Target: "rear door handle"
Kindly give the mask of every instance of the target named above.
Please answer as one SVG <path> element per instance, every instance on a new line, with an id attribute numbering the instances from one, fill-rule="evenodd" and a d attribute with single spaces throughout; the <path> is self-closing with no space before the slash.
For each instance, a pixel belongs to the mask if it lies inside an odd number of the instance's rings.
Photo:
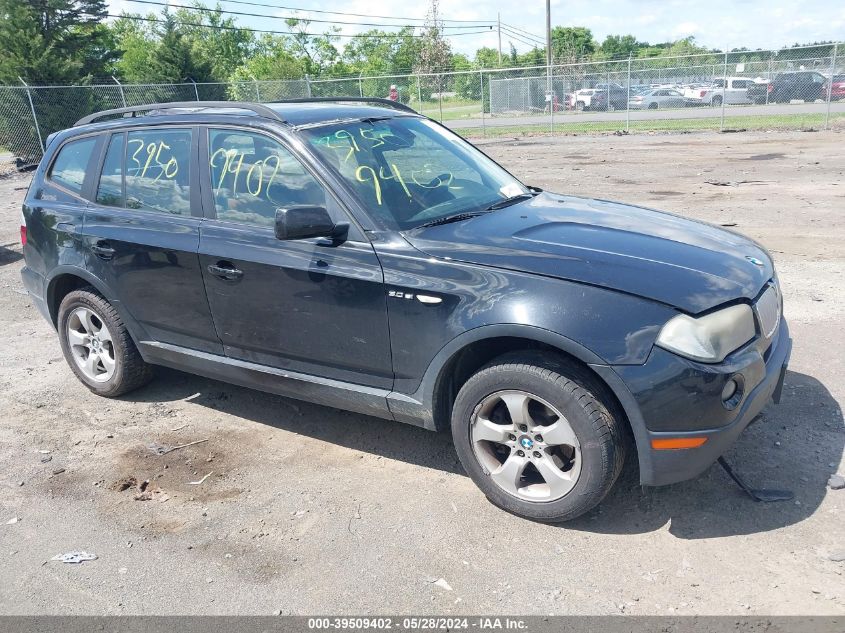
<path id="1" fill-rule="evenodd" d="M 91 251 L 98 257 L 104 260 L 109 260 L 113 258 L 116 252 L 109 244 L 107 241 L 98 241 L 91 246 Z"/>
<path id="2" fill-rule="evenodd" d="M 235 268 L 231 263 L 221 261 L 216 264 L 208 265 L 207 269 L 209 273 L 218 278 L 229 281 L 236 281 L 242 278 L 244 273 L 240 270 Z"/>

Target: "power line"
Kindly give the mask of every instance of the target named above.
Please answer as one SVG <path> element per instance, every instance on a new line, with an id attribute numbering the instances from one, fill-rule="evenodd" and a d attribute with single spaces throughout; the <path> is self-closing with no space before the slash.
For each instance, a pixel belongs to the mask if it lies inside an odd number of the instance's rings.
<path id="1" fill-rule="evenodd" d="M 502 26 L 514 31 L 518 32 L 532 39 L 539 41 L 543 41 L 541 37 L 534 34 L 530 32 L 510 24 L 502 23 Z"/>
<path id="2" fill-rule="evenodd" d="M 369 26 L 399 28 L 420 28 L 422 25 L 398 24 L 387 24 L 375 22 L 352 22 L 306 18 L 299 16 L 282 16 L 260 13 L 245 12 L 199 6 L 182 5 L 154 0 L 126 0 L 133 3 L 187 9 L 195 11 L 222 14 L 227 14 L 250 17 L 255 17 L 286 20 L 291 19 L 311 22 L 360 26 Z M 476 23 L 463 26 L 444 26 L 439 28 L 447 29 L 492 28 L 493 24 Z M 250 2 L 238 2 L 238 4 L 245 4 L 269 8 L 276 8 L 269 5 Z"/>
<path id="3" fill-rule="evenodd" d="M 284 6 L 250 2 L 245 0 L 221 0 L 221 1 L 232 4 L 252 5 L 275 9 L 280 9 L 313 13 L 339 15 L 350 17 L 360 17 L 374 19 L 384 19 L 391 20 L 425 22 L 428 18 L 399 17 L 345 12 L 314 9 L 307 9 L 299 7 Z M 476 24 L 480 22 L 490 22 L 482 20 L 474 20 L 452 19 L 443 18 L 438 20 L 439 22 L 450 23 L 465 23 Z"/>
<path id="4" fill-rule="evenodd" d="M 214 25 L 178 20 L 172 22 L 186 26 L 191 26 L 218 30 L 241 31 L 281 35 L 296 35 L 312 37 L 323 37 L 325 34 L 319 34 L 303 32 L 257 29 L 248 27 L 236 26 Z M 119 15 L 115 14 L 98 14 L 86 12 L 81 12 L 82 14 L 95 16 L 165 24 L 167 20 L 128 14 Z M 384 37 L 384 34 L 369 34 L 365 33 L 355 34 L 330 33 L 329 37 L 354 38 L 377 38 Z M 453 37 L 489 33 L 491 30 L 481 30 L 448 34 L 444 37 Z M 405 37 L 422 38 L 426 35 L 409 34 Z"/>
<path id="5" fill-rule="evenodd" d="M 502 29 L 505 34 L 523 44 L 531 46 L 534 48 L 538 48 L 540 46 L 536 43 L 506 28 L 503 23 Z"/>

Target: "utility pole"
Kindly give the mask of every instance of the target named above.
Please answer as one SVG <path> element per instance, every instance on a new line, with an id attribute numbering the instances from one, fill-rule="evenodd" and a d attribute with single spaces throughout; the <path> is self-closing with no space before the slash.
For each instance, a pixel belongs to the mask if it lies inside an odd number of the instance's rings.
<path id="1" fill-rule="evenodd" d="M 498 64 L 501 68 L 502 62 L 502 49 L 501 28 L 501 24 L 500 13 L 497 14 L 498 34 Z"/>
<path id="2" fill-rule="evenodd" d="M 554 131 L 554 98 L 552 92 L 552 59 L 551 36 L 551 25 L 550 0 L 546 0 L 546 51 L 547 73 L 547 81 L 546 94 L 545 98 L 549 104 L 550 114 L 550 131 Z"/>

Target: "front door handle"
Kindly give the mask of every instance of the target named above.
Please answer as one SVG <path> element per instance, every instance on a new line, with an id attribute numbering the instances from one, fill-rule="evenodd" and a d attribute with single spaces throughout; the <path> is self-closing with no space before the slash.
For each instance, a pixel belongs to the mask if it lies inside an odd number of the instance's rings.
<path id="1" fill-rule="evenodd" d="M 244 273 L 240 270 L 235 268 L 231 263 L 222 261 L 216 264 L 208 265 L 207 269 L 209 273 L 218 278 L 229 281 L 236 281 L 242 278 Z"/>
<path id="2" fill-rule="evenodd" d="M 116 252 L 109 244 L 107 241 L 102 240 L 95 243 L 91 246 L 91 251 L 98 257 L 104 260 L 109 260 L 113 258 Z"/>

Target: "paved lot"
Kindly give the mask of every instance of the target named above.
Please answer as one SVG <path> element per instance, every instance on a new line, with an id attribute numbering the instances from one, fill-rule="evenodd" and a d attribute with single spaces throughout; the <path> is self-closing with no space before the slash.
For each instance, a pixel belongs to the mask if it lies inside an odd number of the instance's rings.
<path id="1" fill-rule="evenodd" d="M 776 122 L 779 117 L 788 121 L 790 116 L 814 114 L 822 116 L 827 112 L 827 103 L 797 103 L 793 104 L 751 105 L 725 105 L 725 117 L 750 116 L 765 117 L 767 121 Z M 720 119 L 722 109 L 714 107 L 688 107 L 686 108 L 650 110 L 631 110 L 627 116 L 631 122 L 692 119 Z M 549 126 L 552 119 L 549 115 L 509 116 L 505 113 L 494 117 L 487 116 L 484 120 L 479 116 L 472 118 L 448 120 L 447 125 L 453 129 L 472 128 L 479 128 L 483 125 L 494 127 L 503 127 L 528 125 Z M 567 126 L 576 127 L 597 122 L 626 121 L 626 110 L 618 110 L 607 112 L 589 112 L 567 111 L 554 114 L 554 124 L 563 128 Z M 834 116 L 845 112 L 845 102 L 832 102 L 830 108 L 830 113 Z M 437 111 L 428 111 L 427 115 L 437 119 Z"/>
<path id="2" fill-rule="evenodd" d="M 829 559 L 845 549 L 845 492 L 826 489 L 829 473 L 843 470 L 845 379 L 845 252 L 845 133 L 771 133 L 498 140 L 484 148 L 527 182 L 555 190 L 629 201 L 732 226 L 758 239 L 775 253 L 796 345 L 781 407 L 770 407 L 728 455 L 738 470 L 759 485 L 792 487 L 796 502 L 760 506 L 744 498 L 717 467 L 697 480 L 659 489 L 641 489 L 630 474 L 598 509 L 578 521 L 558 527 L 536 524 L 505 514 L 490 505 L 462 472 L 447 436 L 251 391 L 163 369 L 154 384 L 117 401 L 98 399 L 77 383 L 64 362 L 55 335 L 30 304 L 19 283 L 18 209 L 28 179 L 17 176 L 0 180 L 0 570 L 0 612 L 68 614 L 476 613 L 637 614 L 841 614 L 845 611 L 844 563 Z M 74 566 L 45 560 L 72 549 L 95 553 L 99 559 Z M 208 440 L 159 456 L 147 447 L 152 443 L 173 446 Z M 145 502 L 133 482 L 149 481 Z"/>

